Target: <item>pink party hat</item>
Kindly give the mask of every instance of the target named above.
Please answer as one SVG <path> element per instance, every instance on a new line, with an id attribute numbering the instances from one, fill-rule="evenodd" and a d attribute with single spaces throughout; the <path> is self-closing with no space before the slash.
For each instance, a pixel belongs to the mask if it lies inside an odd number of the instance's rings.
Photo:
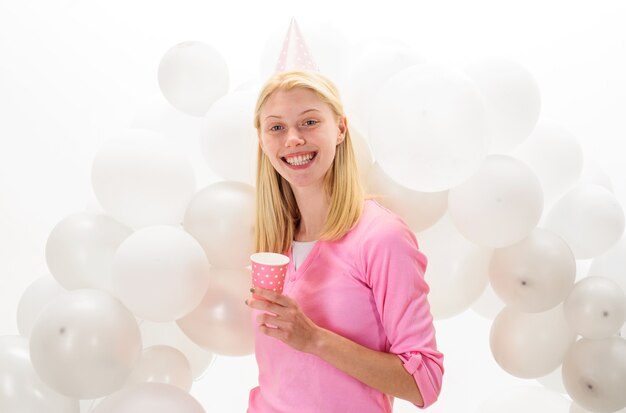
<path id="1" fill-rule="evenodd" d="M 313 60 L 312 56 L 307 47 L 301 32 L 295 19 L 296 18 L 292 18 L 288 31 L 283 44 L 282 50 L 277 63 L 276 69 L 276 73 L 291 70 L 302 70 L 319 72 L 319 69 Z"/>

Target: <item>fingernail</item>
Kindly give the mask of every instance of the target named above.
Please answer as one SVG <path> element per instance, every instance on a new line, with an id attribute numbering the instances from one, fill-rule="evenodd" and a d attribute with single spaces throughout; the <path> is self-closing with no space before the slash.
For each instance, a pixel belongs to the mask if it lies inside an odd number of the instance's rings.
<path id="1" fill-rule="evenodd" d="M 248 305 L 248 301 L 246 298 L 245 303 L 247 305 Z"/>
<path id="2" fill-rule="evenodd" d="M 254 293 L 255 290 L 254 287 L 251 287 L 250 290 L 250 292 Z"/>

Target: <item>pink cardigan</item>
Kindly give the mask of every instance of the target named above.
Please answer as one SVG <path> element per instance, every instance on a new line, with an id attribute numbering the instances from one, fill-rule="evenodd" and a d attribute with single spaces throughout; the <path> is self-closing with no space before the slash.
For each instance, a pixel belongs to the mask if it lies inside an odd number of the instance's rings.
<path id="1" fill-rule="evenodd" d="M 371 349 L 398 355 L 406 370 L 413 376 L 424 400 L 424 407 L 431 405 L 439 396 L 443 372 L 443 356 L 436 348 L 435 332 L 427 299 L 428 287 L 424 280 L 427 258 L 420 252 L 414 235 L 401 218 L 372 200 L 366 200 L 363 214 L 355 227 L 339 241 L 318 241 L 296 272 L 290 262 L 283 293 L 296 300 L 301 309 L 314 323 Z M 275 339 L 259 332 L 254 310 L 252 318 L 255 329 L 255 350 L 259 371 L 259 385 L 250 391 L 248 413 L 380 413 L 392 411 L 393 398 L 366 385 L 339 370 L 316 356 L 298 351 Z"/>

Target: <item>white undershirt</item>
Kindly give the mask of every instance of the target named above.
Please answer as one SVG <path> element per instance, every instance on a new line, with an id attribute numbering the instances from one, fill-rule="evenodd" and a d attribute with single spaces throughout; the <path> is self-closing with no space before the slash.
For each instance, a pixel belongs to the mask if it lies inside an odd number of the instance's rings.
<path id="1" fill-rule="evenodd" d="M 317 241 L 313 241 L 303 242 L 294 240 L 293 243 L 292 252 L 294 263 L 294 269 L 297 269 L 300 265 L 305 259 L 314 246 Z"/>

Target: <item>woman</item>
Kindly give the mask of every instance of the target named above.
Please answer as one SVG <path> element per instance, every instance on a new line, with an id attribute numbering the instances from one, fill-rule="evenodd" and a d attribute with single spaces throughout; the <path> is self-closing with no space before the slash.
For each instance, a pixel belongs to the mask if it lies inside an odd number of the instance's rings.
<path id="1" fill-rule="evenodd" d="M 254 309 L 256 357 L 259 369 L 259 385 L 250 392 L 249 413 L 273 413 L 392 412 L 393 397 L 400 397 L 422 408 L 432 404 L 440 393 L 443 355 L 436 350 L 435 334 L 427 298 L 428 287 L 423 277 L 427 259 L 420 253 L 413 233 L 399 217 L 363 195 L 346 119 L 336 88 L 328 79 L 314 72 L 291 71 L 277 74 L 266 83 L 257 100 L 255 119 L 259 140 L 257 181 L 256 251 L 281 252 L 291 257 L 283 294 L 259 288 L 250 290 L 266 300 L 250 299 L 245 303 Z"/>

